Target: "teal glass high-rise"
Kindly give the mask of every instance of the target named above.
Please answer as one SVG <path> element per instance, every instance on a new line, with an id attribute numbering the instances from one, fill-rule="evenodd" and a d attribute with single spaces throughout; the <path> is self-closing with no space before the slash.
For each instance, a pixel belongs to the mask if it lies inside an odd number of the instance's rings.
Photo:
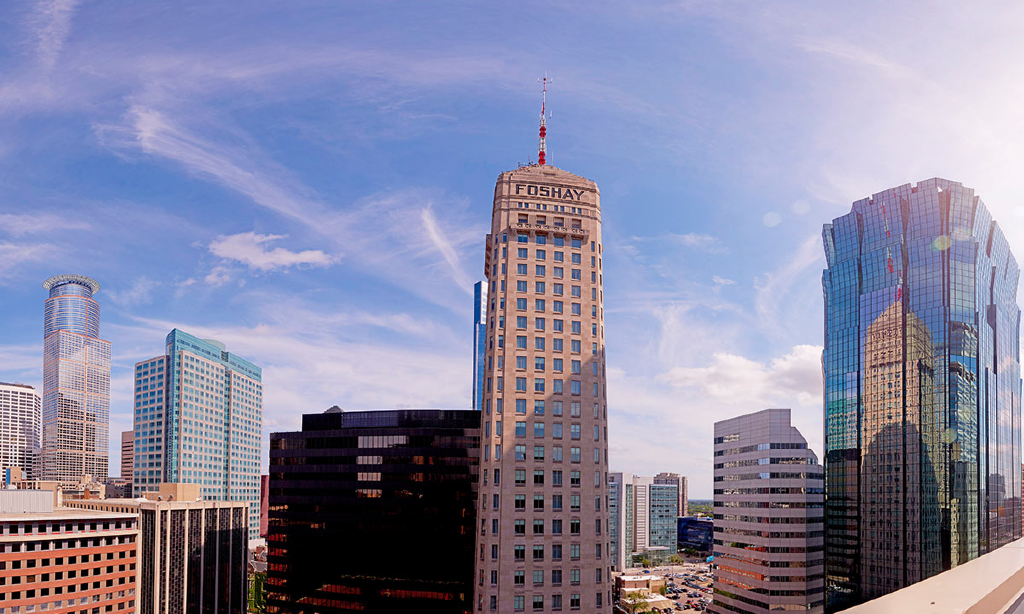
<path id="1" fill-rule="evenodd" d="M 110 342 L 100 338 L 100 306 L 93 296 L 100 288 L 97 280 L 81 275 L 58 275 L 48 279 L 42 284 L 49 294 L 44 306 L 44 338 L 41 477 L 46 480 L 76 485 L 87 474 L 97 481 L 105 481 L 108 475 L 110 356 Z"/>
<path id="2" fill-rule="evenodd" d="M 974 190 L 952 181 L 936 178 L 892 188 L 855 202 L 851 212 L 824 225 L 823 238 L 827 265 L 822 278 L 825 303 L 824 390 L 826 496 L 826 598 L 829 612 L 883 595 L 963 563 L 1021 537 L 1021 480 L 1019 331 L 1020 311 L 1016 299 L 1019 270 L 1007 240 Z"/>
<path id="3" fill-rule="evenodd" d="M 262 372 L 259 367 L 227 351 L 223 343 L 198 338 L 175 328 L 167 336 L 165 354 L 136 364 L 134 426 L 135 434 L 133 496 L 158 490 L 161 482 L 201 484 L 201 496 L 207 500 L 244 501 L 249 503 L 249 540 L 259 537 L 262 424 Z"/>

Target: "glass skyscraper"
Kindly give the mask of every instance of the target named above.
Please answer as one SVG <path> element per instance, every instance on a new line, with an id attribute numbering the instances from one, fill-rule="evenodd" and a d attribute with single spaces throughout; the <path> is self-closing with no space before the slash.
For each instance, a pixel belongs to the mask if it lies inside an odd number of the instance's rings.
<path id="1" fill-rule="evenodd" d="M 77 484 L 88 473 L 97 481 L 104 482 L 108 474 L 110 355 L 110 343 L 100 338 L 100 306 L 92 296 L 101 288 L 94 279 L 80 275 L 59 275 L 47 279 L 42 286 L 50 293 L 44 305 L 44 352 L 43 377 L 41 479 Z"/>
<path id="2" fill-rule="evenodd" d="M 609 500 L 608 504 L 609 516 L 609 550 L 613 569 L 620 572 L 629 567 L 634 546 L 634 500 L 632 475 L 620 473 L 609 473 Z"/>
<path id="3" fill-rule="evenodd" d="M 1003 234 L 974 190 L 955 182 L 937 178 L 892 188 L 854 203 L 851 212 L 824 226 L 823 237 L 827 266 L 822 279 L 825 302 L 824 397 L 825 427 L 827 604 L 832 611 L 894 591 L 984 554 L 1021 536 L 1019 309 L 1016 298 L 1019 269 Z"/>
<path id="4" fill-rule="evenodd" d="M 471 408 L 479 411 L 483 404 L 483 397 L 484 391 L 483 382 L 485 374 L 486 334 L 486 301 L 487 297 L 486 282 L 480 281 L 474 284 L 474 327 L 473 340 L 474 348 L 473 371 L 473 394 Z"/>
<path id="5" fill-rule="evenodd" d="M 217 341 L 200 339 L 175 328 L 166 337 L 166 354 L 135 364 L 134 460 L 133 496 L 157 490 L 162 482 L 201 484 L 201 496 L 207 500 L 245 501 L 249 503 L 249 540 L 259 537 L 262 422 L 262 373 L 259 367 L 226 351 L 226 347 Z"/>

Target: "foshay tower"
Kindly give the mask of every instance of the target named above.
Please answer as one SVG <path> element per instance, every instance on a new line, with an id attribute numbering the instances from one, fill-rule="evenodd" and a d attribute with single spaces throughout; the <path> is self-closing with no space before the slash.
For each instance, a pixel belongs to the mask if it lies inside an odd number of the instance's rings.
<path id="1" fill-rule="evenodd" d="M 485 270 L 488 286 L 486 320 L 487 327 L 482 422 L 480 504 L 476 554 L 476 608 L 480 612 L 554 612 L 576 610 L 593 613 L 612 612 L 608 520 L 608 459 L 600 194 L 595 182 L 546 164 L 544 115 L 542 110 L 539 162 L 500 174 L 495 188 L 491 230 L 486 239 Z"/>

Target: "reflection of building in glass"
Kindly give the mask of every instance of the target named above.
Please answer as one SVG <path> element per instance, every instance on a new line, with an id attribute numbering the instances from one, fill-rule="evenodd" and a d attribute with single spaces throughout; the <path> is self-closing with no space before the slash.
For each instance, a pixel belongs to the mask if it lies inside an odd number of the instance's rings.
<path id="1" fill-rule="evenodd" d="M 677 549 L 681 551 L 690 549 L 702 552 L 710 552 L 712 548 L 713 524 L 712 520 L 689 516 L 678 518 L 677 529 Z"/>
<path id="2" fill-rule="evenodd" d="M 940 519 L 934 495 L 935 477 L 922 453 L 921 414 L 928 415 L 927 406 L 932 396 L 932 352 L 926 325 L 912 313 L 905 317 L 899 303 L 894 303 L 866 327 L 864 337 L 863 379 L 865 392 L 862 403 L 861 440 L 866 447 L 860 465 L 861 522 L 860 526 L 861 578 L 877 577 L 881 584 L 905 585 L 908 577 L 917 577 L 941 554 L 937 542 Z M 863 591 L 866 598 L 883 594 L 867 586 Z M 923 480 L 922 471 L 928 471 L 928 479 Z M 922 491 L 922 482 L 929 484 L 927 489 Z"/>
<path id="3" fill-rule="evenodd" d="M 773 408 L 718 422 L 714 425 L 714 600 L 707 610 L 716 614 L 764 614 L 779 610 L 821 613 L 824 607 L 823 514 L 823 471 L 799 430 L 791 425 L 789 409 Z"/>
<path id="4" fill-rule="evenodd" d="M 100 308 L 93 296 L 99 289 L 99 284 L 91 278 L 79 275 L 57 275 L 46 280 L 42 286 L 50 292 L 44 307 L 44 371 L 43 375 L 41 475 L 43 479 L 65 483 L 78 483 L 85 474 L 100 482 L 106 481 L 108 474 L 110 355 L 110 343 L 99 338 Z"/>
<path id="5" fill-rule="evenodd" d="M 825 225 L 823 236 L 828 266 L 823 275 L 826 323 L 823 362 L 825 381 L 825 463 L 828 485 L 826 558 L 827 596 L 830 611 L 893 591 L 969 560 L 1020 537 L 1020 381 L 1018 351 L 1017 264 L 1002 233 L 974 191 L 948 180 L 932 179 L 914 186 L 903 185 L 854 203 L 852 212 Z"/>
<path id="6" fill-rule="evenodd" d="M 474 537 L 481 529 L 491 531 L 491 523 L 477 523 L 477 489 L 480 435 L 480 412 L 469 410 L 414 410 L 347 412 L 334 408 L 324 413 L 303 415 L 302 432 L 272 433 L 270 451 L 268 562 L 268 608 L 269 613 L 412 612 L 427 614 L 466 614 L 473 611 L 472 594 L 480 554 L 474 551 Z M 537 534 L 538 526 L 519 516 L 514 535 Z M 499 475 L 493 479 L 513 481 L 514 475 Z"/>

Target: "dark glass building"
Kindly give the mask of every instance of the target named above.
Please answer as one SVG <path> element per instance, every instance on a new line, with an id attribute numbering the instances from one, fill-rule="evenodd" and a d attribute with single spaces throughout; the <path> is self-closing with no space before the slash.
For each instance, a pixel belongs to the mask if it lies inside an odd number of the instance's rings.
<path id="1" fill-rule="evenodd" d="M 702 552 L 712 552 L 713 524 L 712 520 L 690 516 L 677 518 L 677 548 L 679 552 L 690 549 Z"/>
<path id="2" fill-rule="evenodd" d="M 301 614 L 362 611 L 464 614 L 471 611 L 480 433 L 480 412 L 464 410 L 414 410 L 347 412 L 334 408 L 322 414 L 303 415 L 302 431 L 271 434 L 270 462 L 268 558 L 268 613 Z"/>
<path id="3" fill-rule="evenodd" d="M 828 610 L 834 611 L 899 589 L 984 554 L 1021 536 L 1021 487 L 1019 329 L 1020 311 L 1016 299 L 1019 269 L 1005 237 L 978 196 L 960 183 L 937 178 L 896 187 L 855 202 L 851 212 L 824 226 L 823 237 L 827 266 L 822 278 L 825 303 L 824 393 L 826 493 L 826 570 Z"/>

